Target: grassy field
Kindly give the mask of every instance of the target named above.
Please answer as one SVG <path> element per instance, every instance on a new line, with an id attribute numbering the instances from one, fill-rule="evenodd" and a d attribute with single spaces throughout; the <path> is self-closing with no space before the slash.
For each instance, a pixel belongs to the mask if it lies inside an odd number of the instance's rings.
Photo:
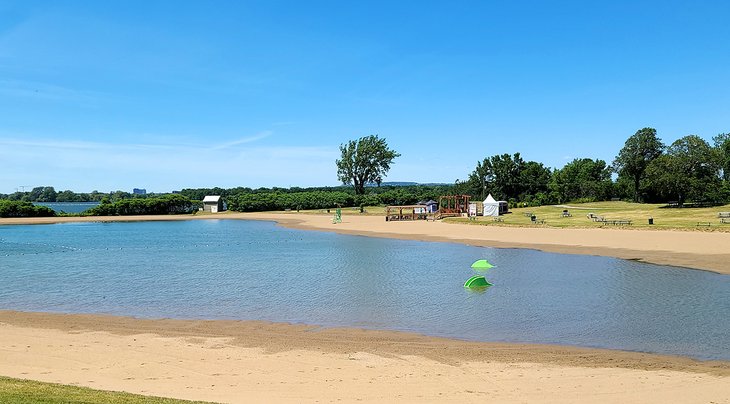
<path id="1" fill-rule="evenodd" d="M 730 212 L 730 205 L 706 208 L 666 208 L 664 204 L 641 204 L 617 201 L 577 204 L 555 205 L 526 208 L 512 208 L 511 213 L 501 216 L 502 222 L 496 222 L 490 217 L 477 217 L 475 221 L 464 218 L 447 218 L 446 221 L 484 225 L 505 226 L 521 226 L 532 227 L 536 225 L 532 223 L 529 213 L 534 214 L 538 220 L 544 220 L 541 226 L 568 228 L 614 228 L 673 229 L 723 231 L 730 232 L 730 223 L 722 223 L 718 216 L 718 212 Z M 609 223 L 596 222 L 588 218 L 589 214 L 603 217 L 607 222 L 622 220 L 626 221 L 630 220 L 632 225 L 616 225 Z M 385 216 L 385 206 L 365 207 L 365 215 Z M 343 215 L 360 215 L 359 208 L 342 208 Z M 300 213 L 326 213 L 325 209 Z M 563 217 L 563 210 L 568 210 L 571 216 Z M 653 225 L 649 225 L 649 218 L 653 218 Z M 330 214 L 335 214 L 333 209 Z"/>
<path id="2" fill-rule="evenodd" d="M 500 217 L 503 221 L 497 223 L 490 217 L 478 217 L 473 220 L 465 218 L 448 218 L 444 221 L 496 226 L 515 226 L 534 227 L 529 214 L 534 214 L 538 220 L 545 221 L 538 226 L 565 228 L 611 228 L 674 229 L 730 232 L 730 223 L 722 223 L 718 216 L 718 212 L 730 212 L 730 205 L 705 208 L 666 208 L 664 204 L 642 204 L 617 201 L 576 204 L 554 205 L 524 208 L 512 208 L 509 213 Z M 602 217 L 608 222 L 621 220 L 631 221 L 631 225 L 616 225 L 609 223 L 596 222 L 588 218 L 590 213 Z M 385 206 L 370 206 L 365 208 L 365 214 L 372 216 L 385 216 Z M 342 215 L 361 215 L 359 207 L 342 208 Z M 303 214 L 327 214 L 334 215 L 335 209 L 330 209 L 329 213 L 323 209 L 297 212 Z M 562 212 L 567 209 L 571 216 L 563 217 Z M 653 225 L 649 225 L 648 218 L 653 218 Z M 272 213 L 283 213 L 280 211 Z"/>
<path id="3" fill-rule="evenodd" d="M 718 217 L 718 212 L 730 212 L 730 205 L 708 208 L 665 208 L 663 204 L 641 204 L 616 201 L 569 205 L 547 206 L 531 208 L 519 208 L 511 209 L 512 213 L 501 216 L 504 222 L 495 222 L 491 217 L 479 217 L 471 221 L 465 218 L 446 219 L 451 221 L 502 226 L 537 226 L 531 222 L 530 214 L 535 215 L 538 220 L 544 220 L 544 224 L 537 224 L 541 226 L 568 228 L 616 228 L 620 227 L 650 229 L 683 229 L 721 231 L 730 232 L 730 223 L 724 224 Z M 618 225 L 593 221 L 589 218 L 589 214 L 600 216 L 609 222 L 614 221 L 632 221 L 631 225 Z M 567 217 L 562 216 L 563 210 L 568 210 L 571 216 Z M 653 218 L 654 225 L 649 224 L 649 218 Z"/>
<path id="4" fill-rule="evenodd" d="M 83 403 L 108 403 L 112 404 L 119 403 L 132 404 L 136 403 L 153 404 L 163 404 L 204 403 L 181 400 L 138 395 L 126 393 L 104 391 L 87 388 L 40 382 L 0 377 L 0 403 L 9 404 L 31 404 L 41 403 L 45 404 L 58 403 L 70 404 Z"/>

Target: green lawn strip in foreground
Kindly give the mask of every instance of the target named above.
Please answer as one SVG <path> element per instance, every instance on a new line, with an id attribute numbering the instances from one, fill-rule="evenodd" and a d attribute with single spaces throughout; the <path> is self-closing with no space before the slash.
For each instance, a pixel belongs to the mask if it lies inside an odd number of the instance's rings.
<path id="1" fill-rule="evenodd" d="M 0 403 L 9 404 L 64 403 L 118 403 L 175 404 L 204 403 L 199 401 L 190 401 L 133 394 L 128 393 L 97 390 L 89 388 L 25 380 L 4 377 L 0 377 Z"/>

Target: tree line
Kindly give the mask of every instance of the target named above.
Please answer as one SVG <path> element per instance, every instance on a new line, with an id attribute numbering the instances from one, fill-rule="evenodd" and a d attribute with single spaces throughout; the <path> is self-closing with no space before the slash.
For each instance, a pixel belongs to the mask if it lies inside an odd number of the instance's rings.
<path id="1" fill-rule="evenodd" d="M 4 218 L 23 217 L 49 217 L 56 216 L 55 211 L 45 206 L 36 206 L 29 202 L 5 200 L 0 199 L 0 217 Z"/>
<path id="2" fill-rule="evenodd" d="M 714 137 L 712 145 L 696 135 L 685 136 L 666 146 L 653 128 L 642 128 L 627 139 L 623 147 L 610 164 L 601 159 L 577 158 L 560 168 L 550 168 L 539 162 L 524 160 L 519 153 L 493 155 L 480 160 L 465 181 L 456 180 L 455 184 L 394 186 L 381 184 L 394 159 L 401 155 L 388 148 L 386 140 L 371 135 L 340 146 L 342 157 L 336 161 L 337 175 L 344 185 L 339 187 L 283 188 L 187 188 L 173 194 L 159 195 L 134 195 L 123 191 L 81 194 L 68 191 L 56 192 L 53 187 L 37 187 L 28 192 L 0 195 L 6 215 L 48 215 L 47 207 L 33 210 L 25 202 L 72 202 L 99 201 L 100 205 L 87 212 L 94 215 L 124 215 L 186 213 L 195 212 L 206 195 L 220 195 L 227 200 L 229 209 L 244 212 L 270 210 L 326 209 L 337 207 L 412 204 L 438 198 L 442 195 L 466 194 L 475 199 L 484 199 L 489 192 L 496 198 L 516 204 L 538 205 L 618 199 L 657 203 L 674 201 L 679 205 L 689 202 L 720 204 L 730 202 L 730 134 L 722 133 Z"/>
<path id="3" fill-rule="evenodd" d="M 483 198 L 489 193 L 499 199 L 536 205 L 607 200 L 614 198 L 639 202 L 659 203 L 672 201 L 681 205 L 689 201 L 702 203 L 719 204 L 730 202 L 730 134 L 724 133 L 713 137 L 713 145 L 696 135 L 687 135 L 666 146 L 653 128 L 642 128 L 628 139 L 611 164 L 599 159 L 577 158 L 558 169 L 551 169 L 538 162 L 523 160 L 519 153 L 490 156 L 479 162 L 465 181 L 456 181 L 455 188 L 456 192 Z M 611 177 L 617 173 L 616 181 Z"/>
<path id="4" fill-rule="evenodd" d="M 107 193 L 103 193 L 95 190 L 90 193 L 78 193 L 70 190 L 58 191 L 52 186 L 38 186 L 29 191 L 19 191 L 9 194 L 0 194 L 0 199 L 28 202 L 100 202 L 105 198 L 112 202 L 124 199 L 153 197 L 161 195 L 150 193 L 151 194 L 138 195 L 119 190 Z"/>

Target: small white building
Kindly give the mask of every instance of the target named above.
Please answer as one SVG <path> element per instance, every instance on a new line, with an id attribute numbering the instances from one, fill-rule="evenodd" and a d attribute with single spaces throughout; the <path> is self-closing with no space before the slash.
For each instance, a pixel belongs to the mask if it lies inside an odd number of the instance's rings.
<path id="1" fill-rule="evenodd" d="M 206 212 L 216 213 L 221 212 L 226 210 L 227 208 L 226 204 L 220 196 L 205 196 L 203 200 L 203 211 Z"/>

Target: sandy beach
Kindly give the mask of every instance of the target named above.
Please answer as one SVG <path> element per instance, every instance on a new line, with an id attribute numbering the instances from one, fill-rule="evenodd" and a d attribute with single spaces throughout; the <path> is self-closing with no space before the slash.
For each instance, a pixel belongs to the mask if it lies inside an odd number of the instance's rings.
<path id="1" fill-rule="evenodd" d="M 494 402 L 628 402 L 730 403 L 730 364 L 639 353 L 557 346 L 466 342 L 404 333 L 242 321 L 147 320 L 108 316 L 52 314 L 0 311 L 0 374 L 13 377 L 180 398 L 229 402 Z M 610 256 L 728 273 L 730 233 L 593 229 L 520 228 L 425 222 L 385 222 L 382 217 L 343 215 L 343 223 L 332 224 L 330 215 L 292 214 L 245 214 L 231 213 L 218 216 L 184 216 L 12 219 L 0 219 L 0 224 L 33 224 L 84 221 L 171 220 L 230 219 L 274 220 L 287 227 L 372 236 L 454 242 L 485 246 L 531 248 L 555 252 Z"/>
<path id="2" fill-rule="evenodd" d="M 351 329 L 322 329 L 299 325 L 228 321 L 144 320 L 120 317 L 31 313 L 0 311 L 0 375 L 161 396 L 235 403 L 256 402 L 288 403 L 301 402 L 474 402 L 650 403 L 730 403 L 730 362 L 701 362 L 683 358 L 635 353 L 553 346 L 464 342 L 402 333 Z"/>

